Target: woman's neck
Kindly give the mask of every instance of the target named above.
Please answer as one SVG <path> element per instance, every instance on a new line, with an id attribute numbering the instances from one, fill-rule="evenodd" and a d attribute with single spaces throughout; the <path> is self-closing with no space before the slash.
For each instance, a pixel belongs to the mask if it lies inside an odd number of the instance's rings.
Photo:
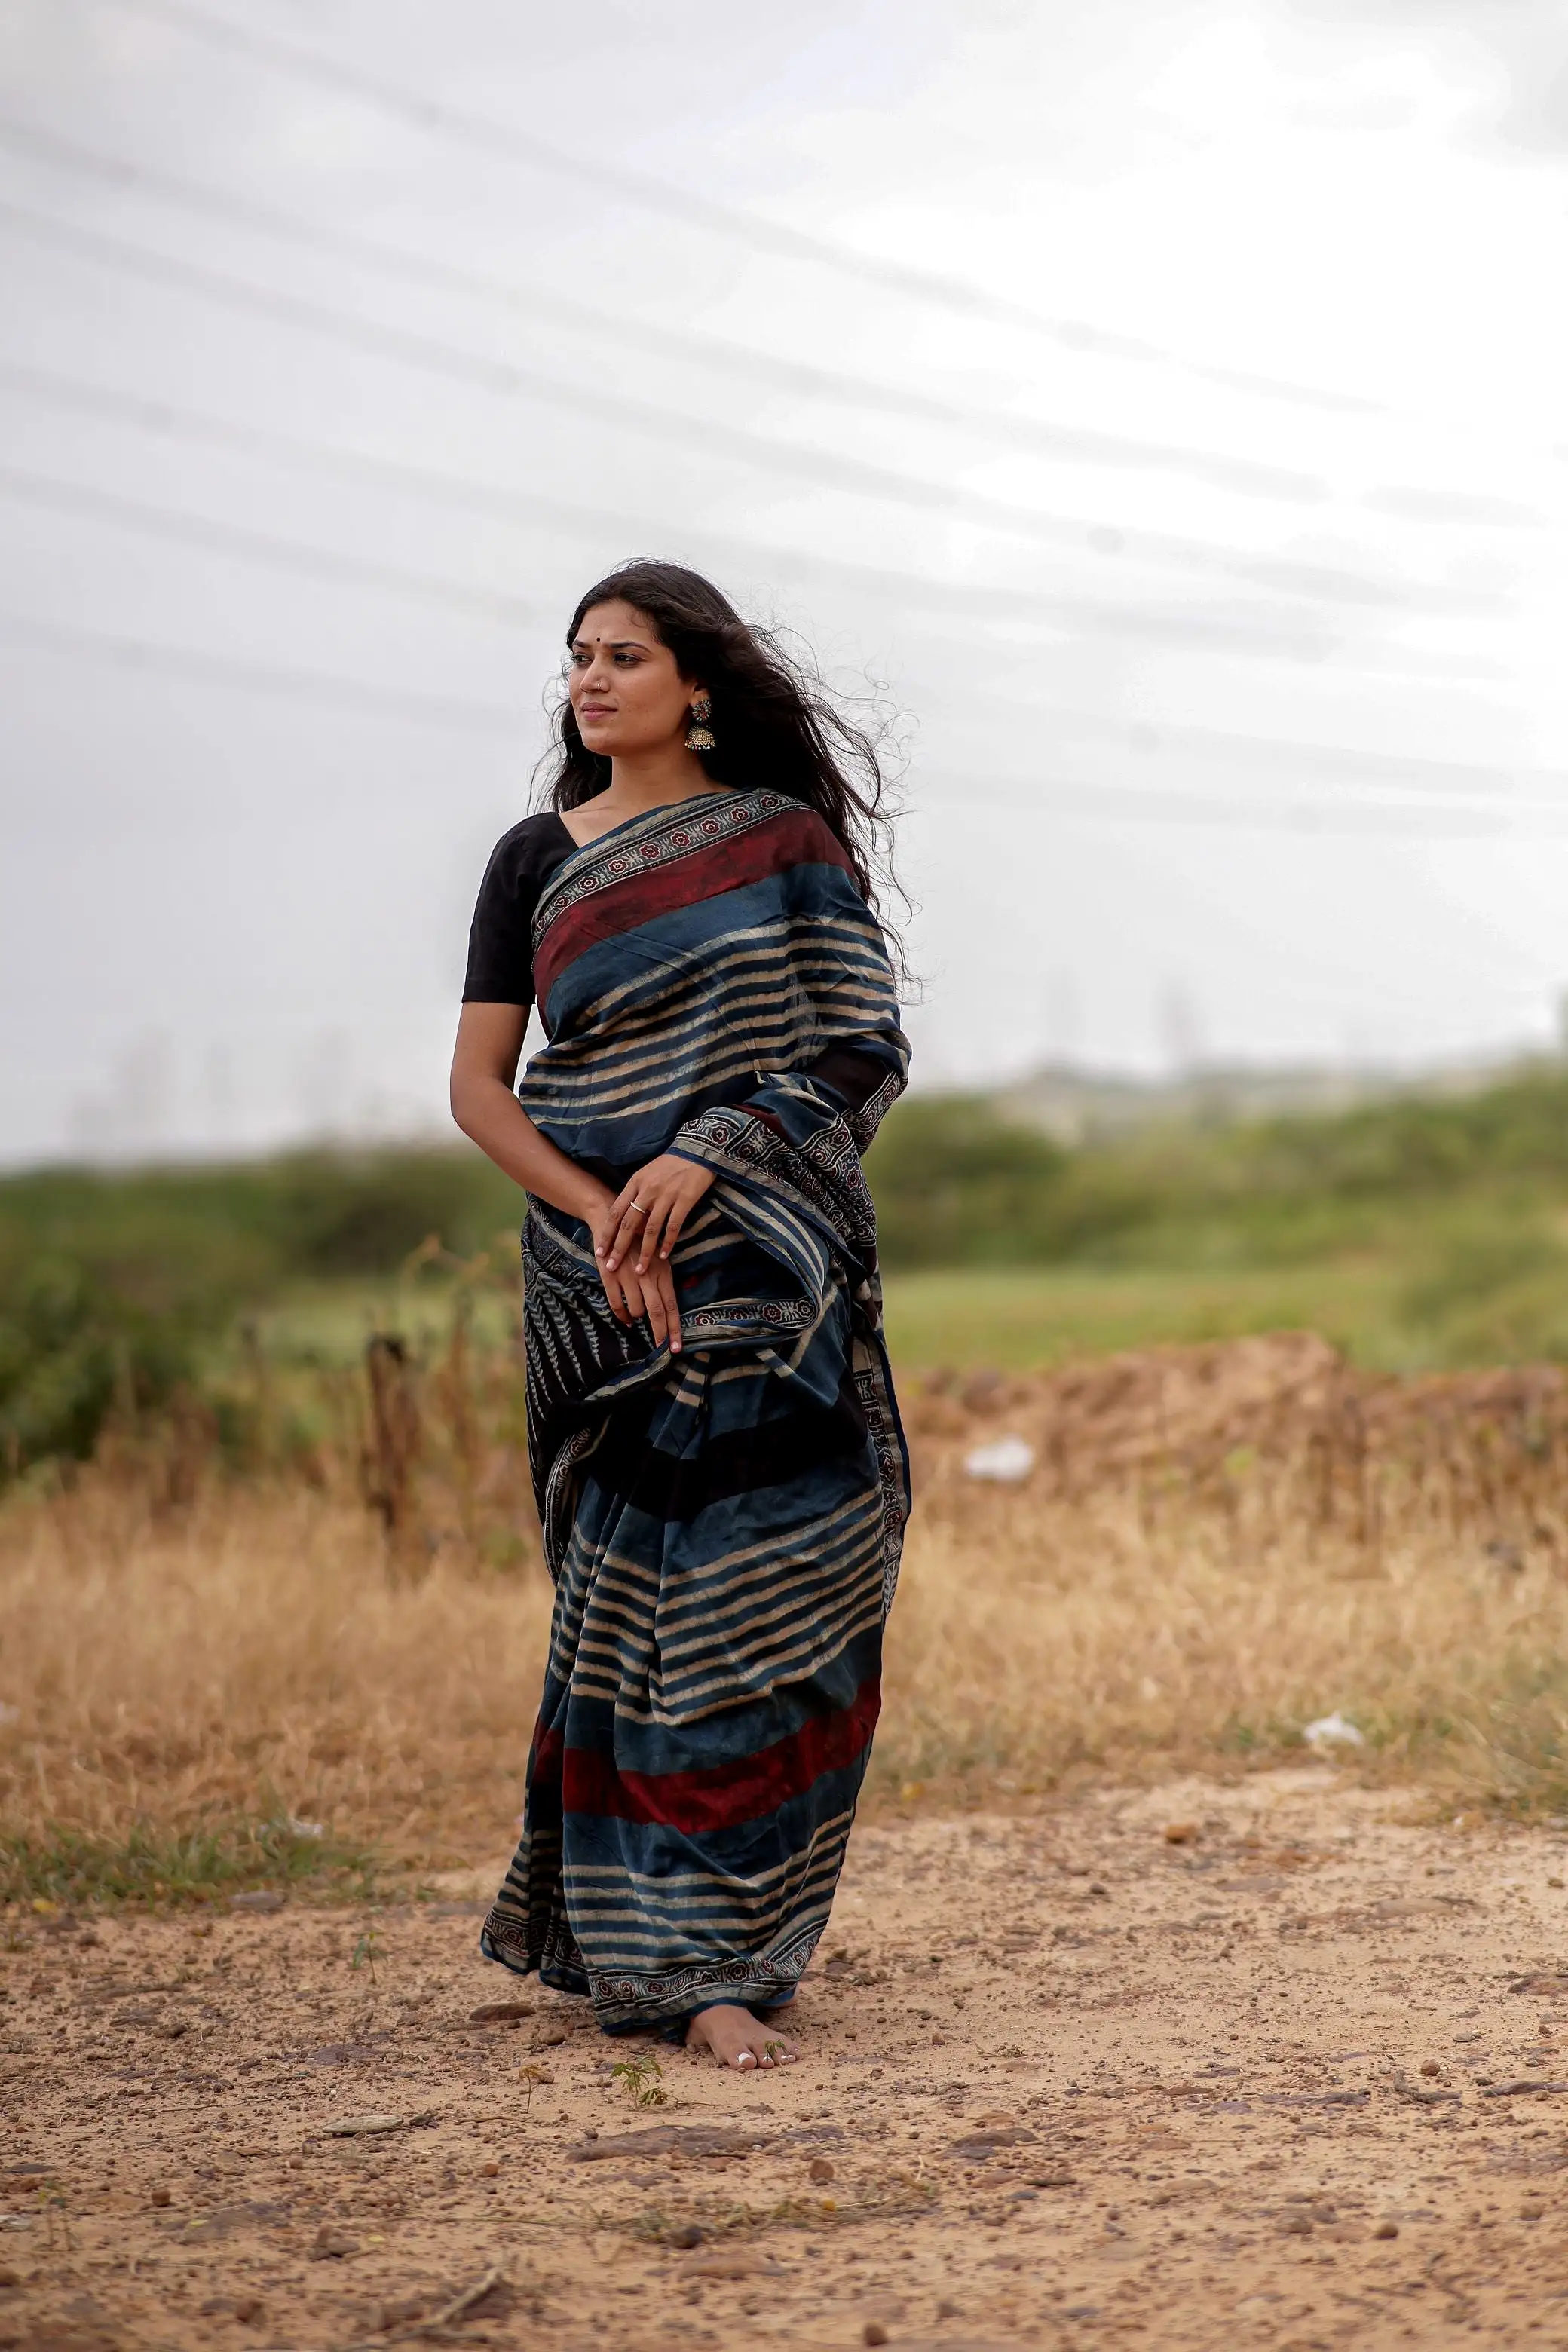
<path id="1" fill-rule="evenodd" d="M 562 821 L 578 846 L 584 846 L 603 834 L 646 813 L 722 788 L 706 774 L 695 755 L 681 750 L 673 757 L 666 753 L 644 760 L 614 758 L 610 782 L 603 792 L 562 815 Z"/>
<path id="2" fill-rule="evenodd" d="M 595 805 L 612 804 L 628 816 L 710 790 L 710 782 L 696 754 L 681 747 L 644 755 L 616 756 L 612 759 L 610 782 L 604 794 L 596 796 Z"/>

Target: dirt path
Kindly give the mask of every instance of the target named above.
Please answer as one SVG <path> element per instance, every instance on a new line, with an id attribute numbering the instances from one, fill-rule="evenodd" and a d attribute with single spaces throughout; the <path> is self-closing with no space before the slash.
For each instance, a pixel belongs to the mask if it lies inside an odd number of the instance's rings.
<path id="1" fill-rule="evenodd" d="M 499 2270 L 505 2276 L 434 2341 L 568 2347 L 1089 2345 L 1136 2336 L 1155 2346 L 1568 2343 L 1568 1834 L 1400 1826 L 1401 1807 L 1310 1768 L 1030 1813 L 868 1828 L 858 1835 L 829 1937 L 797 2005 L 798 2067 L 746 2081 L 668 2052 L 649 2107 L 607 2069 L 630 2050 L 578 2027 L 571 2006 L 484 1967 L 474 1952 L 478 1885 L 419 1910 L 237 1915 L 204 1929 L 182 1921 L 12 1922 L 4 2035 L 8 2151 L 0 2161 L 0 2347 L 84 2352 L 157 2346 L 335 2347 L 393 2337 Z M 334 2138 L 332 2124 L 369 2111 L 406 2119 L 396 2132 Z M 530 2013 L 513 2024 L 472 2023 L 470 2011 L 516 1996 Z"/>

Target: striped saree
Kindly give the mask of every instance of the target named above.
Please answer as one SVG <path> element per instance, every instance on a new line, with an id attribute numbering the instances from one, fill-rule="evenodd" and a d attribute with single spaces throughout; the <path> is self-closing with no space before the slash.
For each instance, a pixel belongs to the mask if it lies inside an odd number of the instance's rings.
<path id="1" fill-rule="evenodd" d="M 531 1197 L 522 1234 L 530 1449 L 555 1602 L 520 1845 L 481 1936 L 486 1956 L 592 2000 L 606 2030 L 669 2026 L 720 2000 L 763 2008 L 788 2000 L 826 1922 L 878 1715 L 881 1641 L 908 1511 L 907 1464 L 881 1335 L 874 1219 L 860 1158 L 908 1069 L 884 945 L 834 836 L 815 814 L 773 792 L 716 793 L 628 822 L 574 854 L 544 887 L 533 924 L 534 976 L 549 1043 L 530 1063 L 519 1096 L 544 1135 L 616 1184 L 664 1150 L 696 1160 L 715 1175 L 672 1256 L 684 1338 L 679 1357 L 609 1314 L 585 1225 Z"/>

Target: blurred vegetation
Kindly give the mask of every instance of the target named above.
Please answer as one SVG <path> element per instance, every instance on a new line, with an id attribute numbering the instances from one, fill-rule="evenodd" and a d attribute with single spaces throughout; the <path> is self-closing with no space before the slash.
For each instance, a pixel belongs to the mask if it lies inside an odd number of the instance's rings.
<path id="1" fill-rule="evenodd" d="M 1486 1091 L 1452 1100 L 1405 1097 L 1338 1114 L 1213 1126 L 1169 1123 L 1070 1151 L 1004 1120 L 984 1099 L 916 1098 L 890 1117 L 868 1160 L 889 1280 L 889 1328 L 895 1351 L 916 1362 L 962 1361 L 977 1347 L 997 1362 L 1036 1363 L 1079 1349 L 1216 1338 L 1289 1324 L 1310 1324 L 1367 1365 L 1397 1371 L 1568 1356 L 1568 1071 L 1548 1064 L 1509 1076 Z"/>
<path id="2" fill-rule="evenodd" d="M 346 1155 L 306 1153 L 251 1163 L 127 1171 L 40 1170 L 0 1181 L 0 1475 L 51 1455 L 86 1457 L 111 1414 L 133 1419 L 204 1381 L 222 1340 L 240 1320 L 293 1289 L 394 1273 L 434 1234 L 458 1257 L 470 1257 L 518 1219 L 517 1190 L 476 1152 L 431 1150 Z"/>
<path id="3" fill-rule="evenodd" d="M 894 1109 L 871 1153 L 895 1353 L 913 1362 L 1038 1363 L 1078 1351 L 1311 1323 L 1365 1363 L 1398 1370 L 1542 1357 L 1568 1360 L 1568 1069 L 1542 1064 L 1462 1099 L 1401 1097 L 1336 1115 L 1210 1126 L 1170 1123 L 1069 1151 L 977 1097 L 917 1097 Z M 507 1328 L 521 1195 L 475 1151 L 458 1149 L 295 1154 L 241 1165 L 110 1172 L 46 1170 L 0 1181 L 0 1475 L 51 1456 L 86 1456 L 116 1412 L 129 1418 L 195 1391 L 232 1409 L 235 1364 L 261 1351 L 279 1363 L 346 1363 L 376 1325 L 437 1344 L 450 1315 L 453 1266 L 490 1253 L 488 1290 L 458 1283 L 478 1343 L 496 1343 Z"/>

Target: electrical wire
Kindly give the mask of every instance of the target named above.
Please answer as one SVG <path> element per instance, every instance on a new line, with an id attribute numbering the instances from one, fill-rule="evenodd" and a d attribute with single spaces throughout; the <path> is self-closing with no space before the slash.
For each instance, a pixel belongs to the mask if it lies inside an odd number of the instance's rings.
<path id="1" fill-rule="evenodd" d="M 102 520 L 142 535 L 240 560 L 510 625 L 554 627 L 560 616 L 553 609 L 503 590 L 478 587 L 444 576 L 350 555 L 308 541 L 220 519 L 195 515 L 100 488 L 0 463 L 0 495 L 47 510 Z M 1261 737 L 1178 722 L 1137 727 L 1062 705 L 1003 697 L 1009 712 L 1064 735 L 1093 735 L 1141 758 L 1173 749 L 1211 758 L 1288 764 L 1395 790 L 1463 792 L 1507 789 L 1522 781 L 1542 789 L 1568 784 L 1568 771 L 1507 771 L 1483 765 Z"/>
<path id="2" fill-rule="evenodd" d="M 571 329 L 687 365 L 696 364 L 748 378 L 766 390 L 961 430 L 971 436 L 1061 460 L 1194 477 L 1207 486 L 1247 496 L 1313 505 L 1331 495 L 1321 477 L 1299 469 L 1029 417 L 768 352 L 692 326 L 671 330 L 633 316 L 613 314 L 564 294 L 439 257 L 415 254 L 374 237 L 329 226 L 287 208 L 101 151 L 15 118 L 0 115 L 0 142 L 117 190 L 132 189 L 175 206 L 226 220 L 245 230 L 344 258 L 410 285 L 500 306 L 530 320 L 550 317 Z"/>
<path id="3" fill-rule="evenodd" d="M 1125 558 L 1180 569 L 1288 597 L 1449 613 L 1507 610 L 1504 601 L 1483 593 L 1404 583 L 1394 585 L 1341 568 L 1246 553 L 1166 534 L 1099 525 L 810 446 L 784 442 L 716 419 L 693 417 L 623 393 L 567 382 L 539 368 L 458 350 L 414 331 L 344 317 L 324 302 L 273 289 L 7 201 L 0 201 L 0 226 L 48 247 L 163 284 L 504 399 L 521 398 L 658 436 L 710 458 L 720 450 L 743 463 L 952 521 L 965 521 L 1005 536 L 1036 541 L 1101 564 Z"/>
<path id="4" fill-rule="evenodd" d="M 515 734 L 528 722 L 524 711 L 466 698 L 375 685 L 295 666 L 198 651 L 80 625 L 0 613 L 0 638 L 53 652 L 79 655 L 122 669 L 174 675 L 203 684 L 370 713 L 384 713 L 468 731 Z"/>
<path id="5" fill-rule="evenodd" d="M 986 773 L 979 778 L 935 770 L 922 772 L 922 782 L 958 790 L 967 808 L 989 803 L 1016 814 L 1022 807 L 1040 815 L 1171 825 L 1416 839 L 1568 838 L 1568 803 L 1465 809 L 1451 803 L 1422 806 L 1336 801 L 1266 803 L 1048 779 L 1045 783 Z M 526 722 L 524 712 L 489 702 L 374 685 L 294 666 L 205 652 L 78 625 L 0 613 L 0 638 L 53 653 L 90 658 L 128 672 L 172 675 L 210 687 L 463 729 L 467 731 L 515 736 Z M 1527 829 L 1521 817 L 1549 819 Z"/>
<path id="6" fill-rule="evenodd" d="M 586 157 L 466 107 L 405 89 L 387 79 L 253 26 L 244 26 L 184 0 L 99 0 L 100 4 L 173 26 L 213 47 L 359 100 L 431 137 L 565 178 L 602 194 L 608 187 L 647 208 L 775 257 L 818 265 L 859 283 L 970 319 L 982 318 L 1042 336 L 1068 352 L 1173 368 L 1240 394 L 1352 415 L 1393 415 L 1399 413 L 1382 401 L 1201 361 L 1142 338 L 1058 318 L 952 274 L 889 260 L 704 195 L 608 157 Z"/>
<path id="7" fill-rule="evenodd" d="M 168 400 L 88 383 L 61 373 L 0 360 L 0 391 L 53 409 L 66 408 L 125 424 L 153 436 L 234 452 L 318 478 L 418 499 L 446 510 L 495 521 L 548 525 L 572 531 L 668 539 L 668 523 L 502 485 L 474 481 L 400 460 L 332 447 L 274 427 L 240 423 Z M 813 586 L 833 582 L 847 592 L 913 613 L 982 621 L 994 630 L 1000 613 L 1011 625 L 1024 619 L 1065 635 L 1084 631 L 1318 667 L 1327 648 L 1321 635 L 1298 634 L 1295 641 L 1235 631 L 1224 619 L 1188 606 L 1138 613 L 1097 605 L 1090 599 L 995 583 L 943 580 L 742 541 L 707 529 L 693 534 L 709 560 L 743 572 L 761 563 L 770 574 Z M 1335 648 L 1339 666 L 1379 672 L 1387 667 L 1373 648 Z M 1456 670 L 1452 658 L 1434 656 L 1423 674 L 1451 679 Z"/>
<path id="8" fill-rule="evenodd" d="M 560 616 L 539 602 L 374 560 L 354 557 L 309 542 L 219 519 L 192 515 L 87 484 L 76 483 L 0 463 L 0 496 L 55 511 L 108 520 L 142 534 L 268 566 L 460 612 L 508 625 L 524 624 L 554 627 Z"/>
<path id="9" fill-rule="evenodd" d="M 1329 837 L 1383 837 L 1426 842 L 1486 840 L 1568 840 L 1568 801 L 1555 803 L 1464 806 L 1451 802 L 1428 804 L 1297 799 L 1265 802 L 1060 780 L 1054 776 L 1040 783 L 998 776 L 989 770 L 978 778 L 921 769 L 921 782 L 961 789 L 966 810 L 990 803 L 1014 816 L 1025 810 L 1048 815 L 1135 824 L 1191 825 Z"/>

